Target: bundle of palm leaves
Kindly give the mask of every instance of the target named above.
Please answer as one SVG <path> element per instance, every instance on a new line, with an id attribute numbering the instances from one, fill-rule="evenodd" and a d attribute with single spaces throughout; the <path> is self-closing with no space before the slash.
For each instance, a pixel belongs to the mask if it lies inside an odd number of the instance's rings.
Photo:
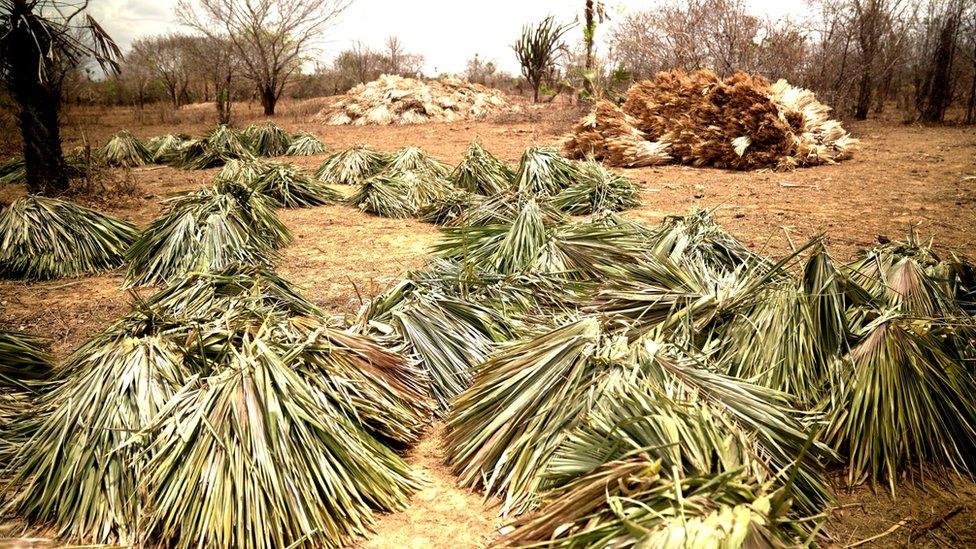
<path id="1" fill-rule="evenodd" d="M 388 445 L 413 442 L 425 422 L 426 408 L 419 375 L 405 360 L 366 338 L 328 327 L 286 283 L 266 271 L 239 269 L 213 275 L 194 275 L 149 299 L 70 356 L 56 388 L 42 397 L 35 413 L 20 419 L 12 428 L 29 434 L 11 465 L 10 508 L 32 522 L 51 524 L 64 539 L 85 543 L 125 543 L 137 540 L 186 548 L 200 544 L 232 547 L 341 546 L 366 531 L 374 510 L 391 511 L 402 507 L 417 485 L 407 465 Z"/>
<path id="2" fill-rule="evenodd" d="M 184 169 L 203 169 L 220 166 L 233 159 L 247 159 L 253 156 L 240 134 L 224 125 L 217 127 L 202 138 L 185 142 L 180 148 L 178 157 L 173 160 L 173 164 Z"/>
<path id="3" fill-rule="evenodd" d="M 0 331 L 0 430 L 16 416 L 28 410 L 30 397 L 40 389 L 40 383 L 50 376 L 52 368 L 50 359 L 39 339 L 24 333 L 4 331 Z M 11 450 L 16 450 L 14 443 L 6 434 L 0 431 L 0 470 L 6 464 Z"/>
<path id="4" fill-rule="evenodd" d="M 450 166 L 430 156 L 422 148 L 410 146 L 395 150 L 389 157 L 386 169 L 393 174 L 401 174 L 407 172 L 412 172 L 420 175 L 446 178 L 450 173 Z"/>
<path id="5" fill-rule="evenodd" d="M 291 141 L 285 154 L 289 156 L 311 156 L 325 153 L 327 150 L 325 146 L 315 135 L 305 132 L 299 132 L 291 137 Z"/>
<path id="6" fill-rule="evenodd" d="M 315 174 L 316 178 L 327 184 L 358 185 L 381 171 L 386 167 L 388 160 L 384 154 L 373 150 L 364 145 L 358 145 L 332 155 L 319 167 Z"/>
<path id="7" fill-rule="evenodd" d="M 347 198 L 347 202 L 351 205 L 359 207 L 361 211 L 391 218 L 404 218 L 412 216 L 416 211 L 416 205 L 413 195 L 413 190 L 411 182 L 402 177 L 384 174 L 380 174 L 368 178 L 356 188 L 355 192 Z"/>
<path id="8" fill-rule="evenodd" d="M 101 155 L 108 165 L 118 167 L 134 167 L 146 165 L 153 161 L 153 153 L 137 138 L 127 131 L 123 130 L 114 135 L 101 150 Z"/>
<path id="9" fill-rule="evenodd" d="M 189 136 L 181 134 L 180 135 L 166 134 L 167 135 L 156 136 L 152 138 L 146 143 L 146 147 L 151 155 L 151 162 L 159 164 L 170 163 L 176 160 L 180 153 L 181 148 L 190 140 Z"/>
<path id="10" fill-rule="evenodd" d="M 251 157 L 253 158 L 235 159 L 227 161 L 220 170 L 215 177 L 215 181 L 222 181 L 233 182 L 252 187 L 259 177 L 269 169 L 273 164 L 269 161 Z"/>
<path id="11" fill-rule="evenodd" d="M 451 174 L 451 179 L 456 186 L 470 192 L 487 196 L 495 195 L 509 188 L 515 178 L 515 172 L 506 164 L 484 149 L 478 143 L 472 143 L 469 147 L 464 158 Z"/>
<path id="12" fill-rule="evenodd" d="M 0 213 L 0 276 L 27 279 L 47 279 L 81 275 L 115 268 L 122 264 L 125 251 L 136 238 L 137 231 L 133 225 L 68 201 L 38 196 L 26 196 L 16 200 Z"/>
<path id="13" fill-rule="evenodd" d="M 578 165 L 579 177 L 551 199 L 551 205 L 568 214 L 575 215 L 589 214 L 604 211 L 620 211 L 638 206 L 638 187 L 628 179 L 603 167 L 600 163 L 590 160 Z"/>
<path id="14" fill-rule="evenodd" d="M 253 188 L 258 192 L 276 201 L 280 206 L 288 208 L 307 207 L 335 203 L 343 199 L 343 195 L 313 178 L 295 164 L 274 162 L 268 165 L 254 181 Z"/>
<path id="15" fill-rule="evenodd" d="M 435 203 L 454 193 L 455 189 L 447 179 L 433 174 L 413 171 L 399 172 L 388 170 L 382 175 L 400 179 L 410 188 L 410 200 L 416 211 Z"/>
<path id="16" fill-rule="evenodd" d="M 531 195 L 548 196 L 555 195 L 579 178 L 579 170 L 573 163 L 560 156 L 556 149 L 547 147 L 533 147 L 525 150 L 520 160 L 519 167 L 514 180 L 514 185 L 518 192 Z"/>
<path id="17" fill-rule="evenodd" d="M 271 121 L 262 125 L 251 125 L 247 127 L 240 132 L 242 139 L 247 145 L 251 153 L 256 156 L 265 157 L 280 156 L 286 154 L 291 144 L 291 136 Z"/>
<path id="18" fill-rule="evenodd" d="M 433 224 L 446 225 L 462 222 L 465 216 L 469 210 L 478 206 L 485 199 L 480 195 L 462 190 L 455 189 L 437 198 L 418 210 L 417 215 L 420 220 Z"/>
<path id="19" fill-rule="evenodd" d="M 220 270 L 235 264 L 269 263 L 277 257 L 276 250 L 290 242 L 291 235 L 274 210 L 274 201 L 258 192 L 240 184 L 229 182 L 219 182 L 212 187 L 170 199 L 165 212 L 151 223 L 126 252 L 128 264 L 127 284 L 133 286 L 164 283 L 183 277 L 187 272 Z"/>

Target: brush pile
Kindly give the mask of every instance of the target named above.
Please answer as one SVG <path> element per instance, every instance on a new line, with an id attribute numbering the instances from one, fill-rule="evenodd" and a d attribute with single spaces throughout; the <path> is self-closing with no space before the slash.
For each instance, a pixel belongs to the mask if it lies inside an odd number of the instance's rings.
<path id="1" fill-rule="evenodd" d="M 622 108 L 605 101 L 598 103 L 593 112 L 579 122 L 563 145 L 563 153 L 570 158 L 582 158 L 589 155 L 615 166 L 634 167 L 676 162 L 690 165 L 742 170 L 766 168 L 785 169 L 836 162 L 850 157 L 857 144 L 836 120 L 829 119 L 830 108 L 818 102 L 811 91 L 791 86 L 784 79 L 770 85 L 764 78 L 741 73 L 722 79 L 707 69 L 689 74 L 676 70 L 658 73 L 653 80 L 643 81 L 631 87 Z"/>
<path id="2" fill-rule="evenodd" d="M 137 231 L 133 225 L 68 201 L 38 196 L 26 196 L 16 200 L 0 213 L 0 277 L 37 280 L 77 276 L 113 269 L 121 265 L 127 248 L 136 239 Z"/>
<path id="3" fill-rule="evenodd" d="M 438 80 L 424 81 L 392 75 L 383 75 L 376 80 L 357 86 L 342 96 L 338 102 L 322 110 L 316 117 L 329 125 L 396 125 L 435 122 L 449 122 L 460 120 L 481 119 L 494 112 L 506 108 L 508 103 L 502 92 L 454 77 L 445 77 Z"/>

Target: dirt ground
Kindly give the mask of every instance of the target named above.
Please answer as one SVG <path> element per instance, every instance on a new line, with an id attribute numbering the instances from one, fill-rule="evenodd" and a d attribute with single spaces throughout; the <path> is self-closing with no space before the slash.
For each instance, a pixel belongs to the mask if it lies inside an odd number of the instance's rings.
<path id="1" fill-rule="evenodd" d="M 624 214 L 649 224 L 694 206 L 713 208 L 722 226 L 755 250 L 779 256 L 812 235 L 827 233 L 834 257 L 846 260 L 881 236 L 902 239 L 910 227 L 942 249 L 971 257 L 976 256 L 976 128 L 922 127 L 874 120 L 847 125 L 863 142 L 863 149 L 849 162 L 789 172 L 733 172 L 672 166 L 627 170 L 626 175 L 643 184 L 642 206 Z M 371 216 L 342 205 L 280 212 L 297 239 L 285 252 L 278 271 L 326 310 L 339 315 L 354 315 L 362 299 L 374 294 L 409 270 L 423 266 L 427 247 L 437 239 L 437 228 L 414 220 L 393 220 Z M 860 487 L 849 493 L 838 480 L 838 503 L 829 513 L 827 529 L 832 544 L 842 546 L 896 529 L 864 546 L 976 546 L 976 483 L 952 478 L 947 484 L 920 490 L 905 482 L 894 499 L 883 490 Z M 390 127 L 326 127 L 310 120 L 317 104 L 291 104 L 275 121 L 287 129 L 313 132 L 334 150 L 362 142 L 383 150 L 416 144 L 446 162 L 456 163 L 473 140 L 514 165 L 526 146 L 552 144 L 570 127 L 577 114 L 571 108 L 532 110 L 493 121 Z M 374 535 L 358 544 L 364 547 L 479 547 L 494 537 L 503 522 L 479 495 L 459 490 L 441 461 L 438 426 L 408 456 L 428 483 L 406 511 L 380 518 Z M 49 339 L 55 356 L 62 358 L 128 308 L 132 298 L 120 288 L 120 272 L 86 278 L 33 283 L 0 280 L 0 328 L 26 331 Z M 160 111 L 90 110 L 69 113 L 65 147 L 81 144 L 83 138 L 97 145 L 123 126 L 144 138 L 163 133 L 200 133 L 213 125 L 205 106 L 194 106 L 177 113 Z M 172 193 L 202 187 L 217 170 L 188 172 L 166 167 L 148 167 L 116 172 L 113 179 L 134 185 L 135 191 L 107 196 L 82 196 L 79 200 L 144 227 L 161 209 L 160 200 Z M 325 156 L 287 159 L 312 170 Z M 0 202 L 7 202 L 23 189 L 0 189 Z M 258 115 L 254 106 L 238 110 L 248 123 Z"/>

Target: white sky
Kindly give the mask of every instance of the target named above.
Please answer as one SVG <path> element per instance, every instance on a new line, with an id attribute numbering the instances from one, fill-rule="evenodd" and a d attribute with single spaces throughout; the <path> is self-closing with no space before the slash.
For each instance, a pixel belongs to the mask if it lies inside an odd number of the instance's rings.
<path id="1" fill-rule="evenodd" d="M 339 52 L 358 40 L 374 48 L 381 48 L 387 36 L 397 35 L 410 53 L 421 53 L 426 59 L 425 72 L 431 75 L 441 72 L 462 72 L 468 59 L 476 53 L 483 59 L 492 60 L 503 70 L 517 74 L 518 68 L 510 46 L 516 39 L 524 23 L 537 21 L 552 13 L 562 22 L 582 17 L 583 0 L 403 0 L 356 0 L 327 33 L 314 56 L 327 63 Z M 182 30 L 174 14 L 175 0 L 90 0 L 90 11 L 126 52 L 133 39 L 143 36 Z M 775 18 L 805 13 L 805 0 L 748 0 L 753 12 Z M 624 14 L 650 8 L 657 4 L 658 0 L 605 0 L 611 25 Z"/>

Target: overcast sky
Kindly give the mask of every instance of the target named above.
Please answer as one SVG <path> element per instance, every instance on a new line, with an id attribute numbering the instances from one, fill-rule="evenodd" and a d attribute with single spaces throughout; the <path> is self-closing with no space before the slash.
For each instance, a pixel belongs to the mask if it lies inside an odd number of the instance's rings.
<path id="1" fill-rule="evenodd" d="M 325 62 L 358 40 L 372 47 L 381 48 L 386 36 L 397 35 L 410 52 L 425 55 L 427 75 L 445 72 L 463 72 L 467 60 L 477 52 L 483 59 L 494 60 L 502 70 L 517 74 L 518 68 L 510 44 L 515 41 L 523 23 L 540 20 L 551 13 L 564 22 L 581 16 L 583 2 L 566 0 L 487 0 L 483 1 L 421 0 L 404 1 L 382 0 L 356 0 L 324 38 L 314 56 Z M 183 30 L 177 22 L 174 12 L 176 0 L 90 0 L 90 10 L 125 51 L 134 39 L 142 36 Z M 774 19 L 786 16 L 801 15 L 805 10 L 805 0 L 749 0 L 754 13 L 767 15 Z M 606 0 L 607 11 L 612 21 L 627 13 L 653 7 L 657 0 Z"/>

